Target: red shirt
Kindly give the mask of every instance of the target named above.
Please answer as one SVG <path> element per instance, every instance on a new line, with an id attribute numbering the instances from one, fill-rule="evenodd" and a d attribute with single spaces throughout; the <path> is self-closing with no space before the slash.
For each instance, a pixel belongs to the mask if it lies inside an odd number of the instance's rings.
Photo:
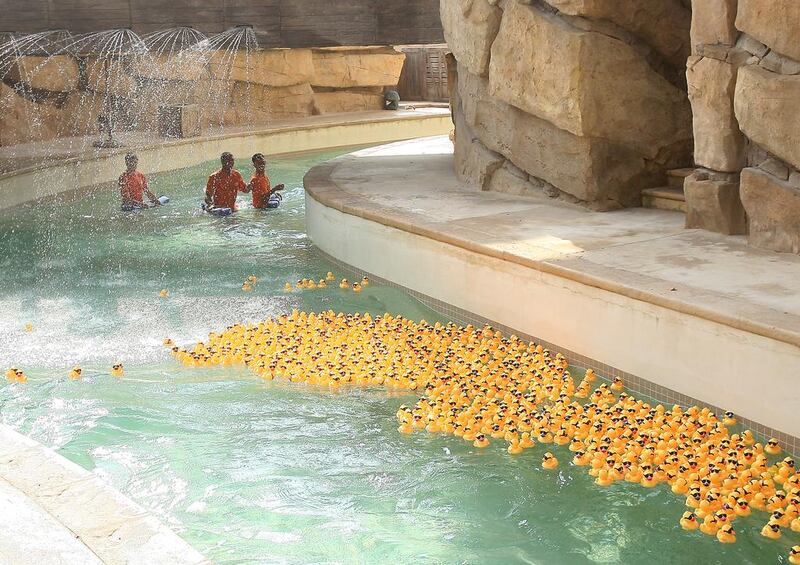
<path id="1" fill-rule="evenodd" d="M 144 193 L 148 188 L 147 180 L 143 174 L 139 171 L 129 172 L 127 171 L 119 177 L 118 183 L 120 187 L 121 196 L 124 202 L 129 202 L 143 204 L 143 199 Z"/>
<path id="2" fill-rule="evenodd" d="M 211 201 L 213 207 L 236 209 L 236 204 L 237 192 L 243 192 L 246 186 L 242 177 L 238 171 L 233 170 L 227 175 L 222 169 L 209 176 L 206 189 L 206 198 Z"/>
<path id="3" fill-rule="evenodd" d="M 269 177 L 264 173 L 256 172 L 252 178 L 250 183 L 252 191 L 252 196 L 253 206 L 256 208 L 266 208 L 268 202 L 271 186 Z"/>

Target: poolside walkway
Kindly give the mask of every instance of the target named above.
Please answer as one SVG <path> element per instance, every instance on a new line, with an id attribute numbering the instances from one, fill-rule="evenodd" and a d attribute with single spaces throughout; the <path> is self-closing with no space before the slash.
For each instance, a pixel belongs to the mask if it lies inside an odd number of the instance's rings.
<path id="1" fill-rule="evenodd" d="M 800 347 L 800 256 L 763 251 L 746 245 L 746 238 L 685 229 L 683 213 L 639 208 L 608 212 L 595 212 L 544 196 L 525 197 L 471 190 L 455 177 L 452 167 L 452 143 L 445 137 L 439 136 L 367 149 L 340 158 L 311 171 L 306 185 L 310 195 L 321 204 L 358 216 L 481 253 L 528 266 L 641 300 L 647 301 Z"/>

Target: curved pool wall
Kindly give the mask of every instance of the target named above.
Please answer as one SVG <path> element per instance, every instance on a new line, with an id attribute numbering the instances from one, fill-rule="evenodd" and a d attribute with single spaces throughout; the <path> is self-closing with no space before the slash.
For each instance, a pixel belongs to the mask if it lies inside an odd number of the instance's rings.
<path id="1" fill-rule="evenodd" d="M 733 410 L 753 431 L 776 438 L 791 452 L 800 453 L 800 412 L 792 402 L 786 402 L 786 392 L 795 389 L 800 350 L 797 344 L 742 329 L 650 301 L 642 292 L 599 284 L 577 273 L 558 272 L 507 254 L 498 255 L 478 243 L 440 232 L 433 226 L 414 225 L 389 209 L 380 209 L 339 187 L 331 174 L 350 157 L 345 156 L 314 168 L 306 176 L 306 223 L 309 236 L 322 251 L 336 261 L 402 287 L 429 306 L 462 323 L 488 323 L 563 352 L 573 364 L 594 369 L 606 378 L 622 377 L 629 388 L 663 402 L 708 405 L 717 410 Z M 584 320 L 584 328 L 577 330 L 574 320 Z M 355 168 L 343 176 L 353 180 Z"/>
<path id="2" fill-rule="evenodd" d="M 273 155 L 349 146 L 373 144 L 448 133 L 453 129 L 449 111 L 441 108 L 420 108 L 395 112 L 371 112 L 287 121 L 275 126 L 259 130 L 242 131 L 219 135 L 158 142 L 104 151 L 91 151 L 42 166 L 26 168 L 0 175 L 0 210 L 34 200 L 115 181 L 124 167 L 122 156 L 129 151 L 135 151 L 139 157 L 141 170 L 148 174 L 185 168 L 217 158 L 224 151 L 231 152 L 244 162 L 256 147 L 266 154 Z"/>
<path id="3" fill-rule="evenodd" d="M 13 536 L 4 535 L 0 545 L 0 560 L 4 563 L 51 563 L 55 564 L 138 563 L 206 564 L 210 562 L 143 508 L 109 486 L 92 473 L 5 425 L 0 424 L 0 496 L 4 516 L 13 522 L 5 531 L 13 531 Z"/>

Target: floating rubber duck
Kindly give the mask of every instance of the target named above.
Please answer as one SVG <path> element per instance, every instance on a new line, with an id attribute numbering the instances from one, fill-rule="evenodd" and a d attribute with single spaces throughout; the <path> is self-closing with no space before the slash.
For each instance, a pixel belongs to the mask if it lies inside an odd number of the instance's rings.
<path id="1" fill-rule="evenodd" d="M 361 286 L 367 286 L 370 284 L 370 280 L 367 276 L 363 276 L 361 280 Z"/>
<path id="2" fill-rule="evenodd" d="M 243 291 L 248 292 L 252 291 L 252 285 L 248 282 L 247 281 L 243 283 L 242 288 Z"/>
<path id="3" fill-rule="evenodd" d="M 292 284 L 287 282 L 284 286 L 284 292 L 292 292 L 293 290 Z"/>
<path id="4" fill-rule="evenodd" d="M 777 439 L 772 438 L 767 441 L 767 443 L 764 447 L 765 452 L 771 455 L 777 455 L 781 453 L 781 448 L 779 444 Z"/>
<path id="5" fill-rule="evenodd" d="M 724 414 L 723 420 L 723 424 L 727 426 L 732 426 L 736 424 L 737 423 L 737 419 L 732 411 L 726 411 Z"/>
<path id="6" fill-rule="evenodd" d="M 719 542 L 724 543 L 733 543 L 736 541 L 736 537 L 735 532 L 733 528 L 730 524 L 725 524 L 718 530 L 716 536 Z"/>
<path id="7" fill-rule="evenodd" d="M 12 382 L 16 381 L 17 369 L 13 367 L 6 369 L 5 375 L 8 381 Z"/>
<path id="8" fill-rule="evenodd" d="M 25 332 L 29 332 L 27 333 L 33 332 L 34 328 L 33 324 L 30 322 L 29 322 L 25 324 L 24 328 Z"/>
<path id="9" fill-rule="evenodd" d="M 161 289 L 159 293 L 160 298 L 165 298 L 169 297 L 169 291 L 166 289 Z"/>
<path id="10" fill-rule="evenodd" d="M 800 545 L 794 545 L 790 550 L 788 560 L 790 564 L 796 565 L 800 565 Z"/>
<path id="11" fill-rule="evenodd" d="M 550 452 L 546 452 L 543 456 L 542 461 L 542 467 L 548 470 L 552 470 L 558 467 L 558 461 L 554 455 Z"/>
<path id="12" fill-rule="evenodd" d="M 166 347 L 172 347 L 175 345 L 174 344 L 173 340 L 169 338 L 165 338 L 162 343 Z"/>
<path id="13" fill-rule="evenodd" d="M 362 289 L 361 285 L 358 283 L 354 283 L 353 282 L 352 287 L 353 292 L 358 293 L 360 293 Z"/>
<path id="14" fill-rule="evenodd" d="M 80 380 L 82 376 L 82 370 L 80 367 L 76 366 L 70 370 L 69 375 L 69 379 L 72 380 Z"/>
<path id="15" fill-rule="evenodd" d="M 325 276 L 326 281 L 330 282 L 335 280 L 335 277 L 333 273 L 329 271 L 328 273 L 327 271 L 326 278 Z"/>
<path id="16" fill-rule="evenodd" d="M 688 512 L 684 512 L 680 520 L 680 524 L 683 529 L 689 531 L 699 529 L 700 525 L 694 513 L 686 511 Z"/>
<path id="17" fill-rule="evenodd" d="M 320 279 L 317 285 L 318 288 L 323 289 L 327 287 L 327 283 L 325 279 Z"/>
<path id="18" fill-rule="evenodd" d="M 699 530 L 706 535 L 710 535 L 715 536 L 720 526 L 715 516 L 713 515 L 707 515 L 704 520 L 700 525 Z"/>
<path id="19" fill-rule="evenodd" d="M 253 285 L 257 284 L 258 280 L 258 278 L 254 275 L 249 275 L 246 280 Z"/>
<path id="20" fill-rule="evenodd" d="M 111 375 L 115 377 L 120 378 L 124 376 L 124 367 L 122 363 L 117 363 L 112 366 L 111 373 Z"/>
<path id="21" fill-rule="evenodd" d="M 488 446 L 490 442 L 484 434 L 482 433 L 476 435 L 472 445 L 477 448 L 484 448 Z"/>
<path id="22" fill-rule="evenodd" d="M 779 539 L 781 536 L 781 529 L 779 524 L 770 521 L 762 528 L 761 533 L 762 536 L 772 539 Z"/>
<path id="23" fill-rule="evenodd" d="M 615 377 L 612 383 L 609 388 L 614 391 L 618 391 L 622 390 L 624 386 L 623 381 L 619 377 Z"/>
<path id="24" fill-rule="evenodd" d="M 346 289 L 350 288 L 350 286 L 348 280 L 345 278 L 346 279 L 342 279 L 339 284 L 340 289 Z"/>

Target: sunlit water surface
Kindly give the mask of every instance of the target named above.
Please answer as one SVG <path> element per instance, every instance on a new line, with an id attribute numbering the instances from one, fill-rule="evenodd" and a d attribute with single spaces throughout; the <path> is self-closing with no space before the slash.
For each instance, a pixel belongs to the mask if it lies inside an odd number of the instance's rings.
<path id="1" fill-rule="evenodd" d="M 245 207 L 233 218 L 213 218 L 198 211 L 201 187 L 215 163 L 152 177 L 152 187 L 174 199 L 166 208 L 135 214 L 120 213 L 115 190 L 106 190 L 84 199 L 66 198 L 4 212 L 0 221 L 0 368 L 23 367 L 31 380 L 25 385 L 0 384 L 2 420 L 99 475 L 151 511 L 212 560 L 222 563 L 558 563 L 777 563 L 800 538 L 790 532 L 776 543 L 757 535 L 766 515 L 735 522 L 740 541 L 727 546 L 699 533 L 684 534 L 677 523 L 684 504 L 665 487 L 650 490 L 624 484 L 598 488 L 583 469 L 570 466 L 567 448 L 552 448 L 563 463 L 555 473 L 540 469 L 541 447 L 510 457 L 499 442 L 482 451 L 455 437 L 398 434 L 394 414 L 401 403 L 415 400 L 378 389 L 331 392 L 283 382 L 261 383 L 242 368 L 184 369 L 172 360 L 161 343 L 166 336 L 187 344 L 231 323 L 257 320 L 298 309 L 402 314 L 415 319 L 442 319 L 400 290 L 373 284 L 357 295 L 337 288 L 284 294 L 283 283 L 338 270 L 318 255 L 305 233 L 302 177 L 309 167 L 342 151 L 271 159 L 271 178 L 288 186 L 282 208 L 265 213 Z M 119 381 L 107 376 L 110 363 L 125 362 L 126 377 Z M 80 363 L 86 376 L 80 383 L 65 379 L 70 366 Z M 250 273 L 260 277 L 254 292 L 243 293 L 241 284 Z M 249 177 L 249 165 L 240 159 L 238 167 Z M 169 289 L 169 299 L 158 298 L 161 288 Z"/>

